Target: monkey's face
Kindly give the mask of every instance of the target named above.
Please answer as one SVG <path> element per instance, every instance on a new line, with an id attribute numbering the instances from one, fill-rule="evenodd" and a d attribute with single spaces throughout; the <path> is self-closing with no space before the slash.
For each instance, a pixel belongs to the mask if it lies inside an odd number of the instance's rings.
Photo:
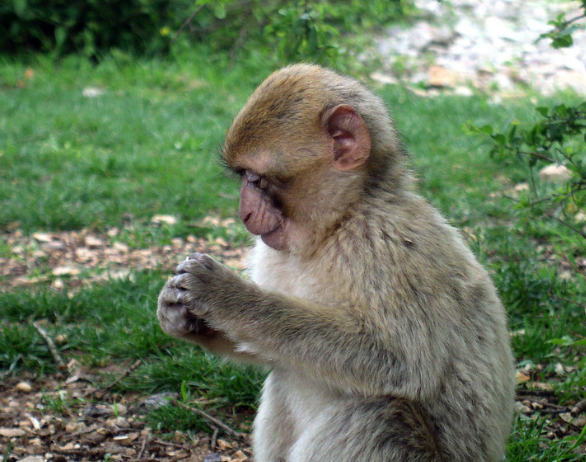
<path id="1" fill-rule="evenodd" d="M 335 100 L 329 101 L 328 96 L 316 91 L 315 77 L 309 74 L 276 82 L 269 77 L 257 90 L 235 119 L 227 134 L 224 147 L 224 160 L 227 167 L 242 177 L 239 214 L 248 231 L 261 237 L 264 243 L 278 251 L 295 252 L 306 251 L 323 240 L 328 229 L 344 216 L 349 206 L 356 201 L 367 175 L 366 163 L 370 156 L 371 146 L 370 133 L 364 121 L 353 107 Z"/>

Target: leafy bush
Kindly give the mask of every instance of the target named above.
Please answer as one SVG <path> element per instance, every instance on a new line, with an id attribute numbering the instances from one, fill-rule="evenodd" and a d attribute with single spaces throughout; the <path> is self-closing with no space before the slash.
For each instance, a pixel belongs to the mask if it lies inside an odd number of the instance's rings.
<path id="1" fill-rule="evenodd" d="M 14 53 L 31 50 L 49 52 L 59 55 L 76 52 L 92 57 L 96 57 L 115 48 L 132 53 L 149 53 L 164 52 L 179 39 L 184 43 L 202 42 L 211 44 L 214 49 L 235 53 L 246 42 L 255 47 L 264 47 L 269 50 L 277 49 L 282 61 L 309 59 L 326 63 L 333 63 L 345 50 L 339 43 L 340 31 L 355 31 L 361 27 L 370 27 L 394 20 L 402 15 L 405 2 L 378 0 L 337 2 L 325 0 L 289 2 L 284 0 L 124 0 L 95 0 L 79 1 L 55 0 L 48 2 L 41 0 L 8 0 L 0 5 L 0 51 Z"/>
<path id="2" fill-rule="evenodd" d="M 108 50 L 115 47 L 134 52 L 161 50 L 167 45 L 169 40 L 164 33 L 166 27 L 177 22 L 181 14 L 188 9 L 192 2 L 188 0 L 86 0 L 82 1 L 54 0 L 49 2 L 42 0 L 9 0 L 0 4 L 0 50 L 11 53 L 26 50 L 37 50 L 59 54 L 74 52 L 80 52 L 88 56 L 96 56 L 99 51 Z"/>
<path id="3" fill-rule="evenodd" d="M 505 163 L 514 163 L 524 169 L 529 187 L 527 193 L 521 196 L 518 201 L 519 216 L 529 222 L 544 216 L 559 222 L 585 240 L 586 234 L 581 228 L 580 222 L 584 221 L 583 211 L 586 204 L 586 101 L 575 105 L 557 104 L 551 108 L 541 107 L 536 108 L 539 118 L 537 122 L 525 126 L 516 120 L 510 123 L 503 133 L 494 132 L 491 126 L 479 127 L 469 126 L 473 132 L 487 135 L 492 143 L 490 153 L 493 158 Z M 572 46 L 573 42 L 571 35 L 577 21 L 586 18 L 586 14 L 581 14 L 568 20 L 562 15 L 549 23 L 555 28 L 540 37 L 552 39 L 552 48 L 562 48 Z M 562 166 L 568 178 L 556 184 L 539 184 L 535 179 L 534 169 L 553 164 Z M 576 268 L 572 256 L 568 255 L 571 265 Z M 582 9 L 586 11 L 586 0 L 582 0 Z"/>

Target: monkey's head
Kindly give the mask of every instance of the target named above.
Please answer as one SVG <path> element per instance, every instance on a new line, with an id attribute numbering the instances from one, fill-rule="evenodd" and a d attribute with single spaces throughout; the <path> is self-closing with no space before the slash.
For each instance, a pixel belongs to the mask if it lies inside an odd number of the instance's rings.
<path id="1" fill-rule="evenodd" d="M 267 245 L 279 251 L 292 252 L 304 252 L 321 243 L 349 212 L 374 182 L 391 182 L 399 180 L 397 159 L 402 153 L 393 124 L 382 101 L 357 81 L 317 66 L 300 64 L 285 68 L 272 74 L 259 86 L 234 120 L 227 134 L 223 152 L 226 165 L 242 178 L 239 213 L 246 227 L 252 234 L 259 235 Z"/>

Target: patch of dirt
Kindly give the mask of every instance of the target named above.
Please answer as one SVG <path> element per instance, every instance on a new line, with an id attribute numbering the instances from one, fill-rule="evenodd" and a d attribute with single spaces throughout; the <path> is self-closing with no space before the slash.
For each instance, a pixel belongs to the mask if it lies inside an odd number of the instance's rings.
<path id="1" fill-rule="evenodd" d="M 5 242 L 0 257 L 0 290 L 7 290 L 11 288 L 49 284 L 54 290 L 74 289 L 83 285 L 89 285 L 117 278 L 131 277 L 131 270 L 140 270 L 160 268 L 168 268 L 170 272 L 182 259 L 195 252 L 208 253 L 233 269 L 240 270 L 244 268 L 245 248 L 231 248 L 228 243 L 219 238 L 212 242 L 206 239 L 193 236 L 172 239 L 171 245 L 142 249 L 133 249 L 119 238 L 123 230 L 112 228 L 106 233 L 85 230 L 54 233 L 38 232 L 26 237 L 20 230 L 8 233 L 0 234 L 0 243 Z"/>
<path id="2" fill-rule="evenodd" d="M 248 437 L 238 431 L 231 436 L 212 421 L 208 426 L 219 429 L 211 436 L 201 431 L 191 435 L 178 431 L 169 439 L 145 426 L 144 419 L 146 397 L 135 394 L 110 394 L 110 386 L 97 390 L 92 384 L 100 382 L 100 374 L 106 372 L 122 376 L 132 373 L 132 367 L 109 366 L 107 370 L 90 370 L 73 361 L 65 366 L 61 358 L 55 357 L 61 372 L 42 378 L 21 372 L 17 379 L 0 376 L 0 461 L 42 462 L 93 461 L 132 461 L 239 462 L 252 460 Z M 131 271 L 162 268 L 171 271 L 182 259 L 195 252 L 208 253 L 237 271 L 244 268 L 245 248 L 231 248 L 221 237 L 213 241 L 193 236 L 173 239 L 170 245 L 137 250 L 124 243 L 124 230 L 113 228 L 104 234 L 89 230 L 45 233 L 40 231 L 28 237 L 18 229 L 0 235 L 0 291 L 43 285 L 57 291 L 75 291 L 83 287 L 117 278 L 132 277 Z M 186 406 L 173 400 L 158 400 L 160 405 Z M 231 226 L 217 220 L 211 226 Z M 218 419 L 210 411 L 206 410 L 209 418 Z M 250 420 L 250 416 L 244 416 L 240 421 Z M 53 343 L 53 339 L 45 338 L 48 344 Z M 193 411 L 199 413 L 194 404 Z"/>
<path id="3" fill-rule="evenodd" d="M 166 462 L 176 461 L 195 462 L 252 462 L 249 439 L 241 433 L 230 437 L 211 421 L 210 427 L 219 429 L 211 436 L 202 432 L 191 434 L 177 431 L 167 439 L 146 426 L 142 417 L 151 406 L 184 405 L 157 395 L 147 398 L 132 394 L 109 394 L 108 388 L 96 389 L 91 383 L 99 379 L 95 370 L 89 370 L 72 360 L 67 366 L 69 373 L 61 372 L 40 381 L 31 375 L 22 373 L 17 381 L 11 378 L 0 381 L 0 460 L 25 462 L 111 461 Z M 115 371 L 111 366 L 109 372 Z"/>

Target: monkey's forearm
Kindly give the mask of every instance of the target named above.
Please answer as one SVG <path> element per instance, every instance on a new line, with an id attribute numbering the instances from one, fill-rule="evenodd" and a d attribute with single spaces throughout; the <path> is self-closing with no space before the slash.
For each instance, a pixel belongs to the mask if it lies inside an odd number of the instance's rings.
<path id="1" fill-rule="evenodd" d="M 264 358 L 272 364 L 292 365 L 319 379 L 328 381 L 331 385 L 370 395 L 383 393 L 415 399 L 433 393 L 438 385 L 436 378 L 442 375 L 437 372 L 445 367 L 442 348 L 434 348 L 421 344 L 421 355 L 406 352 L 404 348 L 412 339 L 405 340 L 405 333 L 396 331 L 389 326 L 381 327 L 379 321 L 362 317 L 358 313 L 366 311 L 345 307 L 335 308 L 313 304 L 306 301 L 264 291 L 253 284 L 244 281 L 246 297 L 240 296 L 237 304 L 227 291 L 215 301 L 210 313 L 210 322 L 224 331 L 246 351 Z M 430 351 L 437 353 L 436 357 L 430 357 Z"/>
<path id="2" fill-rule="evenodd" d="M 187 312 L 192 316 L 204 319 L 212 329 L 222 332 L 242 350 L 272 364 L 296 368 L 302 373 L 350 392 L 357 392 L 368 395 L 383 394 L 419 399 L 437 391 L 439 380 L 445 374 L 448 336 L 443 336 L 443 344 L 434 333 L 434 320 L 409 319 L 409 306 L 395 306 L 392 314 L 372 313 L 367 306 L 324 306 L 277 293 L 267 292 L 255 284 L 246 280 L 206 255 L 194 254 L 177 267 L 177 275 L 170 279 L 160 297 L 160 312 L 181 314 Z M 175 310 L 176 305 L 182 307 L 180 311 Z"/>

